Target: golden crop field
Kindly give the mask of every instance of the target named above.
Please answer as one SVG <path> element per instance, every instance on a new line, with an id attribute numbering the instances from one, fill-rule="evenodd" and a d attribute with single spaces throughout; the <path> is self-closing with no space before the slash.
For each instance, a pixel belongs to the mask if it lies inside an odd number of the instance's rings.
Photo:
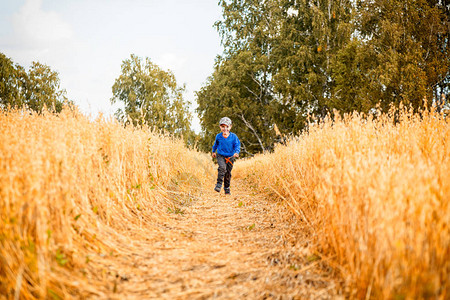
<path id="1" fill-rule="evenodd" d="M 0 299 L 157 298 L 191 299 L 196 298 L 276 298 L 443 299 L 449 298 L 450 246 L 450 121 L 438 113 L 426 112 L 420 117 L 405 110 L 374 118 L 364 118 L 357 114 L 311 124 L 308 131 L 275 148 L 275 152 L 237 161 L 233 173 L 237 186 L 233 197 L 218 196 L 213 192 L 216 170 L 208 154 L 185 148 L 182 141 L 156 133 L 147 128 L 124 127 L 114 120 L 101 117 L 94 120 L 66 108 L 61 114 L 37 114 L 26 111 L 1 112 L 0 120 Z"/>
<path id="2" fill-rule="evenodd" d="M 399 112 L 393 111 L 376 119 L 368 118 L 355 114 L 311 125 L 308 132 L 290 140 L 286 146 L 278 146 L 273 154 L 261 155 L 240 165 L 241 175 L 251 180 L 258 188 L 284 200 L 302 220 L 302 230 L 309 232 L 311 242 L 319 255 L 331 265 L 351 290 L 350 296 L 360 299 L 420 299 L 424 298 L 445 299 L 449 298 L 450 278 L 450 120 L 435 112 L 425 112 L 422 117 L 405 110 Z"/>
<path id="3" fill-rule="evenodd" d="M 146 233 L 140 229 L 151 227 L 153 223 L 168 216 L 164 213 L 175 206 L 177 200 L 172 193 L 197 195 L 202 183 L 210 179 L 212 165 L 204 154 L 185 149 L 181 141 L 159 135 L 146 128 L 125 128 L 115 121 L 102 118 L 92 121 L 81 114 L 66 109 L 58 116 L 47 114 L 40 115 L 26 111 L 16 111 L 0 114 L 0 245 L 0 298 L 22 298 L 27 299 L 84 297 L 92 294 L 92 289 L 101 284 L 92 277 L 87 285 L 86 275 L 101 272 L 100 268 L 89 262 L 95 253 L 113 254 L 121 253 L 121 245 L 128 244 Z M 193 161 L 196 169 L 194 178 L 192 171 Z"/>

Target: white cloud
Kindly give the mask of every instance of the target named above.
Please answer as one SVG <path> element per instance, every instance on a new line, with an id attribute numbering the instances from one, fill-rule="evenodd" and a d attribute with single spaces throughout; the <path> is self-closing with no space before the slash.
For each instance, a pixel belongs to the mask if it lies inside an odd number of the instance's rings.
<path id="1" fill-rule="evenodd" d="M 71 38 L 73 34 L 70 26 L 55 12 L 42 10 L 42 0 L 27 0 L 20 10 L 12 16 L 12 22 L 16 39 L 21 43 L 29 44 L 27 46 L 40 47 L 50 44 L 48 43 L 62 42 Z"/>

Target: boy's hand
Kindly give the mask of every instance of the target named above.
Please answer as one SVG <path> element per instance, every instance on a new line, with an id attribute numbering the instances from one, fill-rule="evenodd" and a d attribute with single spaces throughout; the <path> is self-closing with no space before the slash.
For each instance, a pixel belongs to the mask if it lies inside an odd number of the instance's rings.
<path id="1" fill-rule="evenodd" d="M 233 155 L 235 158 L 239 157 L 239 155 L 240 154 L 236 153 Z"/>
<path id="2" fill-rule="evenodd" d="M 212 157 L 215 158 L 216 158 L 216 153 L 214 153 L 216 152 L 212 153 Z"/>

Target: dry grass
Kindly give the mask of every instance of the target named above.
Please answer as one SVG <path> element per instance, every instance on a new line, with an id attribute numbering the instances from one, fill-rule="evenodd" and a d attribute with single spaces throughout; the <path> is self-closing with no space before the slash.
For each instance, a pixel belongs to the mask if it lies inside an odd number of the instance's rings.
<path id="1" fill-rule="evenodd" d="M 65 110 L 58 116 L 49 114 L 39 115 L 18 111 L 0 114 L 0 197 L 0 299 L 208 299 L 291 299 L 295 298 L 332 299 L 338 296 L 335 283 L 327 265 L 318 259 L 304 242 L 295 226 L 299 219 L 279 201 L 271 201 L 250 190 L 242 180 L 232 181 L 233 197 L 220 195 L 213 191 L 216 171 L 208 155 L 185 149 L 182 142 L 156 134 L 147 129 L 125 128 L 114 121 L 101 118 L 93 121 L 75 112 Z"/>
<path id="2" fill-rule="evenodd" d="M 23 111 L 1 112 L 0 120 L 0 298 L 17 299 L 57 298 L 105 297 L 104 270 L 99 262 L 105 258 L 112 260 L 130 249 L 136 239 L 145 240 L 153 227 L 155 232 L 161 230 L 155 225 L 168 219 L 168 211 L 175 211 L 180 203 L 200 194 L 203 183 L 210 181 L 213 171 L 210 159 L 204 154 L 186 150 L 182 142 L 156 134 L 148 129 L 124 128 L 115 121 L 102 118 L 92 121 L 80 114 L 66 109 L 58 116 L 47 114 L 39 115 Z"/>
<path id="3" fill-rule="evenodd" d="M 349 297 L 361 299 L 405 299 L 420 298 L 447 299 L 450 295 L 450 233 L 449 229 L 450 209 L 450 121 L 439 114 L 432 112 L 425 112 L 422 117 L 401 110 L 398 123 L 394 122 L 394 112 L 376 119 L 366 118 L 356 114 L 332 121 L 328 120 L 310 127 L 309 132 L 291 140 L 287 146 L 278 146 L 274 154 L 262 155 L 237 165 L 239 176 L 252 180 L 259 188 L 283 199 L 302 220 L 302 229 L 309 233 L 315 248 L 344 281 Z"/>
<path id="4" fill-rule="evenodd" d="M 444 299 L 449 297 L 449 264 L 450 127 L 449 120 L 435 113 L 425 113 L 423 118 L 403 111 L 397 124 L 389 114 L 374 120 L 355 115 L 311 126 L 309 132 L 276 149 L 275 153 L 236 163 L 233 173 L 233 197 L 218 196 L 212 189 L 216 172 L 208 155 L 185 149 L 181 141 L 156 134 L 146 128 L 124 128 L 113 120 L 101 118 L 93 121 L 76 112 L 65 110 L 59 116 L 18 111 L 0 114 L 0 299 L 73 298 L 173 298 L 177 299 L 232 298 L 294 298 L 329 299 L 344 295 L 353 298 L 433 298 Z M 292 212 L 287 212 L 282 204 L 262 197 L 262 192 L 281 198 Z M 246 178 L 257 187 L 256 193 L 248 188 L 238 177 Z M 343 283 L 341 291 L 333 278 L 337 274 Z"/>
<path id="5" fill-rule="evenodd" d="M 232 186 L 233 196 L 218 195 L 212 188 L 213 184 L 206 189 L 200 198 L 182 205 L 178 214 L 172 214 L 170 220 L 161 226 L 162 231 L 154 234 L 148 240 L 138 239 L 133 250 L 133 256 L 122 255 L 113 260 L 106 258 L 102 263 L 107 270 L 118 270 L 121 278 L 125 272 L 126 281 L 121 280 L 117 282 L 117 292 L 107 294 L 109 298 L 118 299 L 336 299 L 336 284 L 330 274 L 326 272 L 322 262 L 315 259 L 292 225 L 298 219 L 278 201 L 270 201 L 249 190 L 243 180 L 234 180 Z M 102 284 L 107 285 L 108 281 L 104 280 Z"/>

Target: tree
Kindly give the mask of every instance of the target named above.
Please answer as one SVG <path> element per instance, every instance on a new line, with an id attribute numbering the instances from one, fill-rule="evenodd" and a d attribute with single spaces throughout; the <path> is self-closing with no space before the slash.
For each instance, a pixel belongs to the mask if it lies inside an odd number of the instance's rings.
<path id="1" fill-rule="evenodd" d="M 17 67 L 15 67 L 11 59 L 7 57 L 2 53 L 0 53 L 0 104 L 3 109 L 9 105 L 14 107 L 18 105 L 19 99 L 19 88 L 20 90 L 19 81 Z"/>
<path id="2" fill-rule="evenodd" d="M 3 53 L 0 53 L 0 106 L 4 109 L 9 106 L 13 108 L 19 108 L 25 105 L 30 109 L 40 112 L 46 107 L 49 111 L 57 112 L 61 111 L 64 103 L 68 103 L 65 89 L 60 89 L 60 80 L 56 71 L 52 71 L 50 67 L 44 64 L 37 62 L 33 62 L 27 74 L 24 68 L 19 65 L 14 65 L 11 59 L 7 58 Z"/>
<path id="3" fill-rule="evenodd" d="M 266 56 L 268 61 L 270 77 L 273 88 L 274 95 L 273 99 L 283 105 L 286 109 L 291 107 L 291 112 L 286 115 L 290 118 L 278 120 L 284 133 L 296 132 L 304 127 L 306 118 L 309 113 L 325 115 L 327 108 L 327 101 L 333 90 L 332 70 L 331 69 L 333 57 L 341 47 L 349 41 L 352 31 L 351 23 L 352 15 L 352 0 L 326 0 L 306 1 L 272 0 L 262 2 L 255 0 L 229 1 L 219 1 L 224 10 L 224 21 L 218 22 L 217 26 L 225 45 L 225 53 L 250 50 L 255 57 Z"/>
<path id="4" fill-rule="evenodd" d="M 363 46 L 359 40 L 355 39 L 342 48 L 338 52 L 332 63 L 332 76 L 334 83 L 333 95 L 328 100 L 328 106 L 342 113 L 349 113 L 355 111 L 368 113 L 371 108 L 375 107 L 382 95 L 380 94 L 376 95 L 372 94 L 372 97 L 368 97 L 368 91 L 373 83 L 370 77 L 363 73 L 363 69 L 367 69 L 366 64 L 372 65 L 372 61 L 373 57 L 364 55 Z"/>
<path id="5" fill-rule="evenodd" d="M 412 106 L 416 111 L 423 106 L 423 99 L 433 99 L 433 87 L 440 82 L 447 76 L 450 64 L 448 41 L 449 28 L 442 10 L 435 1 L 417 0 L 367 0 L 365 1 L 357 1 L 355 25 L 356 38 L 361 42 L 355 51 L 361 63 L 340 75 L 348 77 L 360 76 L 361 89 L 365 90 L 363 97 L 378 100 L 383 110 L 388 110 L 391 104 L 399 105 L 401 103 Z"/>
<path id="6" fill-rule="evenodd" d="M 184 87 L 179 87 L 172 72 L 163 70 L 147 58 L 144 61 L 136 55 L 132 54 L 129 59 L 123 61 L 121 66 L 122 74 L 116 79 L 112 88 L 113 96 L 111 99 L 111 103 L 122 102 L 125 108 L 117 110 L 116 114 L 117 118 L 122 121 L 130 121 L 135 125 L 147 124 L 161 130 L 180 136 L 188 137 L 191 135 L 190 126 L 191 115 L 189 111 L 189 103 L 183 99 Z"/>
<path id="7" fill-rule="evenodd" d="M 252 155 L 258 152 L 263 152 L 272 148 L 275 133 L 272 129 L 274 122 L 272 118 L 274 108 L 271 100 L 270 83 L 267 79 L 265 65 L 260 61 L 255 61 L 250 51 L 242 51 L 233 56 L 226 59 L 217 61 L 213 75 L 209 78 L 208 83 L 197 94 L 198 112 L 203 130 L 209 133 L 216 133 L 218 129 L 218 122 L 221 117 L 228 116 L 233 120 L 233 131 L 238 134 L 241 141 L 243 155 Z M 204 136 L 201 149 L 209 152 L 216 134 L 209 134 Z"/>
<path id="8" fill-rule="evenodd" d="M 246 130 L 240 133 L 244 140 L 243 144 L 246 151 L 251 154 L 272 149 L 278 139 L 275 128 L 285 135 L 296 134 L 305 127 L 308 114 L 314 113 L 325 115 L 327 102 L 332 89 L 331 70 L 331 57 L 350 37 L 351 32 L 347 25 L 350 18 L 350 0 L 333 1 L 245 0 L 219 1 L 223 9 L 223 20 L 215 23 L 225 48 L 224 53 L 217 62 L 214 74 L 198 95 L 199 106 L 198 110 L 204 131 L 214 129 L 217 121 L 210 118 L 216 116 L 218 109 L 235 118 L 239 127 Z M 219 103 L 228 103 L 227 107 L 221 108 Z"/>
<path id="9" fill-rule="evenodd" d="M 352 31 L 351 23 L 352 13 L 352 0 L 317 0 L 315 1 L 281 1 L 281 10 L 277 18 L 279 30 L 273 41 L 272 59 L 273 63 L 273 78 L 274 88 L 279 94 L 283 102 L 295 108 L 296 114 L 295 126 L 298 131 L 305 125 L 306 115 L 313 113 L 319 116 L 325 116 L 330 106 L 328 100 L 334 92 L 334 81 L 332 75 L 332 62 L 337 52 L 349 42 Z"/>
<path id="10" fill-rule="evenodd" d="M 428 0 L 429 5 L 433 7 L 434 6 L 440 9 L 442 13 L 442 22 L 447 28 L 446 34 L 443 34 L 438 37 L 439 41 L 439 46 L 442 53 L 448 53 L 448 49 L 450 46 L 450 0 Z M 437 76 L 439 81 L 434 84 L 434 99 L 436 99 L 437 107 L 440 111 L 443 105 L 450 103 L 448 99 L 450 95 L 450 68 L 447 64 L 447 71 L 442 73 Z"/>
<path id="11" fill-rule="evenodd" d="M 62 109 L 63 103 L 67 102 L 66 91 L 65 89 L 60 89 L 60 81 L 57 72 L 51 70 L 49 66 L 37 62 L 33 62 L 29 70 L 27 78 L 29 80 L 25 80 L 24 98 L 27 99 L 27 106 L 36 111 L 42 111 L 45 105 L 46 107 L 59 113 Z"/>
<path id="12" fill-rule="evenodd" d="M 447 0 L 265 0 L 219 0 L 223 10 L 223 20 L 216 22 L 217 29 L 222 38 L 224 53 L 218 60 L 213 75 L 198 95 L 200 103 L 198 111 L 201 117 L 203 130 L 212 128 L 210 116 L 214 116 L 220 103 L 229 101 L 234 113 L 242 110 L 245 119 L 241 125 L 255 134 L 248 136 L 247 145 L 261 144 L 259 151 L 271 149 L 276 140 L 266 132 L 276 125 L 283 135 L 297 134 L 305 127 L 308 115 L 313 114 L 320 118 L 335 109 L 343 113 L 352 111 L 367 112 L 379 105 L 385 112 L 392 105 L 410 105 L 418 112 L 426 99 L 440 99 L 438 94 L 449 90 L 450 74 L 449 35 L 450 6 Z M 250 152 L 256 151 L 259 147 L 254 147 Z M 254 104 L 261 100 L 256 109 Z"/>

